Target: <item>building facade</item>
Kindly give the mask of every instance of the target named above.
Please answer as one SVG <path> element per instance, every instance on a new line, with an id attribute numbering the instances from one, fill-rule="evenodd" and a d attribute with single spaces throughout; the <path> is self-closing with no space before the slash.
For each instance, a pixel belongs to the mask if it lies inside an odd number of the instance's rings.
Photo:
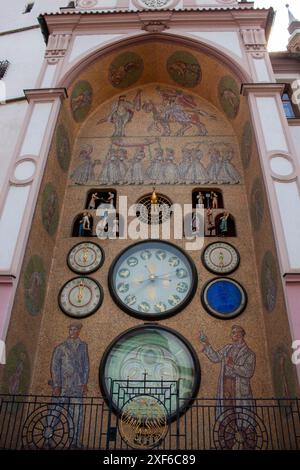
<path id="1" fill-rule="evenodd" d="M 299 142 L 300 136 L 299 106 L 291 100 L 291 86 L 299 77 L 299 22 L 290 14 L 290 43 L 287 52 L 268 53 L 267 42 L 274 15 L 273 9 L 255 9 L 252 2 L 225 0 L 127 0 L 108 1 L 84 0 L 61 5 L 62 1 L 38 1 L 16 16 L 17 1 L 10 3 L 0 26 L 1 59 L 5 73 L 1 79 L 6 101 L 0 108 L 2 126 L 0 220 L 0 328 L 2 341 L 6 343 L 6 363 L 0 367 L 2 396 L 28 395 L 53 397 L 30 409 L 24 419 L 13 409 L 22 433 L 21 445 L 33 448 L 69 446 L 90 448 L 86 431 L 87 406 L 102 397 L 96 407 L 108 407 L 116 417 L 140 413 L 151 404 L 175 422 L 189 419 L 189 448 L 205 448 L 208 444 L 200 440 L 193 444 L 192 434 L 200 432 L 190 411 L 205 396 L 214 402 L 214 424 L 209 433 L 215 448 L 284 448 L 299 448 L 299 414 L 293 408 L 299 396 L 300 366 L 292 364 L 292 342 L 300 339 L 299 301 L 300 297 L 300 252 Z M 137 438 L 121 419 L 120 436 L 110 438 L 117 448 L 129 447 L 142 448 L 169 440 L 170 449 L 182 446 L 170 431 L 166 438 L 161 425 L 159 439 L 141 431 Z M 58 441 L 43 434 L 42 442 L 35 438 L 34 428 L 43 421 L 45 411 L 56 420 L 72 420 L 72 436 Z M 287 443 L 270 420 L 263 422 L 270 398 L 275 397 L 274 419 L 284 409 L 286 422 L 279 432 L 283 433 L 292 415 L 296 438 Z M 242 442 L 228 436 L 228 429 L 240 409 Z M 151 207 L 155 221 L 152 236 L 146 238 Z M 161 231 L 171 221 L 171 228 L 167 238 Z M 11 427 L 8 423 L 5 428 L 5 447 Z M 134 226 L 142 237 L 131 237 Z M 203 229 L 204 245 L 196 234 Z"/>

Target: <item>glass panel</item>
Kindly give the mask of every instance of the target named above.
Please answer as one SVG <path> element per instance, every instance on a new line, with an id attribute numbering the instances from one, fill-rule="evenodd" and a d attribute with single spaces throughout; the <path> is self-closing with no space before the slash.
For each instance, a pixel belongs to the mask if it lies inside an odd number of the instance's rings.
<path id="1" fill-rule="evenodd" d="M 147 390 L 153 386 L 152 395 L 157 394 L 161 400 L 162 383 L 167 390 L 172 389 L 172 396 L 168 395 L 167 409 L 170 414 L 174 413 L 177 407 L 176 388 L 178 381 L 179 389 L 180 405 L 184 407 L 194 394 L 197 381 L 195 366 L 196 360 L 187 346 L 181 339 L 171 332 L 158 327 L 154 328 L 149 327 L 145 328 L 142 327 L 123 336 L 114 344 L 109 352 L 104 369 L 104 389 L 110 390 L 110 380 L 125 381 L 119 384 L 124 394 L 121 404 L 119 400 L 120 392 L 116 393 L 116 389 L 114 385 L 113 403 L 119 410 L 130 397 L 129 391 L 134 394 L 134 389 L 142 386 L 142 382 L 146 377 L 147 383 Z M 130 386 L 126 388 L 126 380 L 130 380 Z"/>

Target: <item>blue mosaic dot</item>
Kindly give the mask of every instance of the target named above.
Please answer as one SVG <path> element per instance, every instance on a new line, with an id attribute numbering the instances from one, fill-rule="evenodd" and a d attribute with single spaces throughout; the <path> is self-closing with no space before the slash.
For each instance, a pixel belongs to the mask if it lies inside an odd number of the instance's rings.
<path id="1" fill-rule="evenodd" d="M 221 314 L 225 315 L 234 313 L 241 307 L 242 301 L 242 294 L 240 290 L 236 285 L 229 281 L 223 280 L 222 281 L 218 281 L 209 286 L 206 293 L 207 302 L 210 308 Z"/>

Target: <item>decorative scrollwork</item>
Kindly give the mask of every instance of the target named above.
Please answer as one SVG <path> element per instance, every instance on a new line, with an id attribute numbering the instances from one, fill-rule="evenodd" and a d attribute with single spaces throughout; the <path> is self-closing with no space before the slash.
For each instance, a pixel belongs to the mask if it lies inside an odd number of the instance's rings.
<path id="1" fill-rule="evenodd" d="M 268 442 L 268 437 L 265 425 L 264 424 L 258 415 L 248 409 L 240 407 L 234 408 L 225 410 L 216 420 L 213 432 L 213 437 L 216 448 L 223 450 L 263 450 L 267 448 Z"/>
<path id="2" fill-rule="evenodd" d="M 33 411 L 27 418 L 22 431 L 22 439 L 23 447 L 27 449 L 37 450 L 44 449 L 69 448 L 73 442 L 74 434 L 74 425 L 72 417 L 65 408 L 59 405 L 46 405 L 46 404 Z"/>

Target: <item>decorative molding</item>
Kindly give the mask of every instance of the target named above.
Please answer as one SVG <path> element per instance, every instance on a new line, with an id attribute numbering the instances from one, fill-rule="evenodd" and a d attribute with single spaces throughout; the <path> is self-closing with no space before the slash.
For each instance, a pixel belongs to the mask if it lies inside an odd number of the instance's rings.
<path id="1" fill-rule="evenodd" d="M 241 89 L 241 95 L 246 96 L 250 93 L 254 93 L 273 94 L 278 93 L 282 94 L 284 90 L 285 84 L 275 83 L 243 83 Z"/>
<path id="2" fill-rule="evenodd" d="M 68 97 L 66 88 L 42 88 L 40 89 L 27 89 L 23 90 L 26 98 L 29 103 L 32 101 L 51 101 L 55 98 L 59 97 L 62 100 Z"/>
<path id="3" fill-rule="evenodd" d="M 157 21 L 150 21 L 145 23 L 144 23 L 141 29 L 151 33 L 160 33 L 167 29 L 169 29 L 169 26 L 165 23 L 167 22 Z"/>
<path id="4" fill-rule="evenodd" d="M 258 50 L 261 53 L 267 51 L 266 44 L 265 32 L 262 28 L 256 29 L 251 29 L 253 28 L 249 29 L 244 29 L 240 30 L 240 31 L 246 51 L 251 52 L 257 54 Z"/>
<path id="5" fill-rule="evenodd" d="M 45 58 L 49 64 L 57 64 L 60 59 L 64 57 L 70 41 L 71 34 L 50 34 L 47 47 L 45 54 Z"/>

